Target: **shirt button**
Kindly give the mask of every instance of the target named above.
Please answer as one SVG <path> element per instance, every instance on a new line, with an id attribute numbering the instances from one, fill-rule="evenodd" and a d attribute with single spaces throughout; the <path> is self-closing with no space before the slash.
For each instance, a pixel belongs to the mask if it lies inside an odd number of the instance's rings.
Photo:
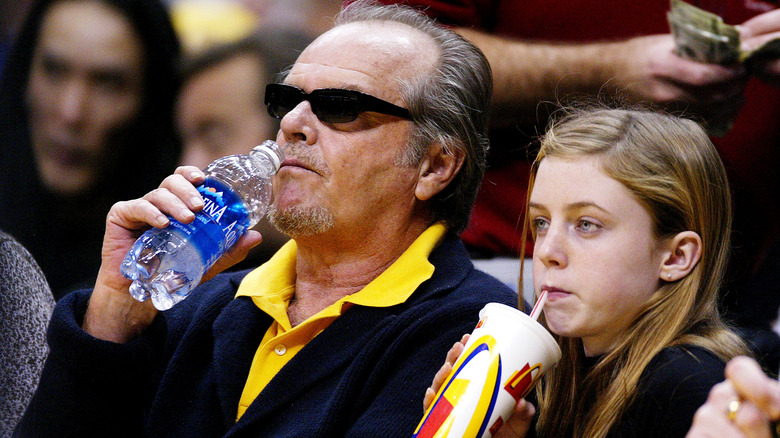
<path id="1" fill-rule="evenodd" d="M 282 356 L 286 353 L 286 347 L 282 344 L 278 344 L 275 348 L 275 350 L 274 350 L 277 355 Z"/>

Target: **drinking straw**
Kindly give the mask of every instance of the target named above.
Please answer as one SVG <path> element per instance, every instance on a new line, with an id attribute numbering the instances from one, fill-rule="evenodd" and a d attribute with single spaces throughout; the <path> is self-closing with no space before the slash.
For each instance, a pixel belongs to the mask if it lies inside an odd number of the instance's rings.
<path id="1" fill-rule="evenodd" d="M 537 320 L 542 309 L 547 299 L 547 290 L 543 290 L 540 295 L 535 304 L 530 314 L 530 316 L 533 320 Z"/>

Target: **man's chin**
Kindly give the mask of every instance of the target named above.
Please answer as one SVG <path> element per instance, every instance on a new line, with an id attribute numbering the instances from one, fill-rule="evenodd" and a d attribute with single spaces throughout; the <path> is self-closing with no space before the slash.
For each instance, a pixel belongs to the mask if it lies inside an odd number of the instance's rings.
<path id="1" fill-rule="evenodd" d="M 330 211 L 323 207 L 313 207 L 309 208 L 295 207 L 279 210 L 271 206 L 267 214 L 268 219 L 278 230 L 294 239 L 298 237 L 306 237 L 324 233 L 333 228 L 334 224 L 334 219 Z"/>

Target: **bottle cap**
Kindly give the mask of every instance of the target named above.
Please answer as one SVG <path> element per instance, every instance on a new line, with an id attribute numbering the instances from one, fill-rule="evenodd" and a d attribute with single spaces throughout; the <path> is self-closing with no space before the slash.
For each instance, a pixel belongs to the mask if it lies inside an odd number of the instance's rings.
<path id="1" fill-rule="evenodd" d="M 268 156 L 272 160 L 275 169 L 278 169 L 284 159 L 284 155 L 279 145 L 275 141 L 271 140 L 267 140 L 262 143 L 254 147 L 250 153 L 250 155 L 257 153 L 262 153 Z"/>

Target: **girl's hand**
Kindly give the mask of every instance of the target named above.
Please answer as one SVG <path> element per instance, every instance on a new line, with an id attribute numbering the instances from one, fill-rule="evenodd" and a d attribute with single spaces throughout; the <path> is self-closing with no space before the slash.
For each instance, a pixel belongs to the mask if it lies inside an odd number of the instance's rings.
<path id="1" fill-rule="evenodd" d="M 503 425 L 497 432 L 494 438 L 521 438 L 525 437 L 530 426 L 532 418 L 535 414 L 535 407 L 530 403 L 522 398 L 515 406 L 513 412 Z M 469 334 L 465 334 L 460 341 L 455 343 L 448 353 L 445 362 L 435 376 L 431 386 L 426 391 L 423 403 L 424 412 L 430 407 L 434 400 L 435 396 L 451 372 L 455 363 L 463 351 L 470 336 Z"/>
<path id="2" fill-rule="evenodd" d="M 459 356 L 462 354 L 464 347 L 470 336 L 469 334 L 464 334 L 460 341 L 459 341 L 454 344 L 447 354 L 445 362 L 435 376 L 431 386 L 426 391 L 423 403 L 423 410 L 427 411 L 434 399 L 436 394 L 452 370 L 453 367 Z"/>

